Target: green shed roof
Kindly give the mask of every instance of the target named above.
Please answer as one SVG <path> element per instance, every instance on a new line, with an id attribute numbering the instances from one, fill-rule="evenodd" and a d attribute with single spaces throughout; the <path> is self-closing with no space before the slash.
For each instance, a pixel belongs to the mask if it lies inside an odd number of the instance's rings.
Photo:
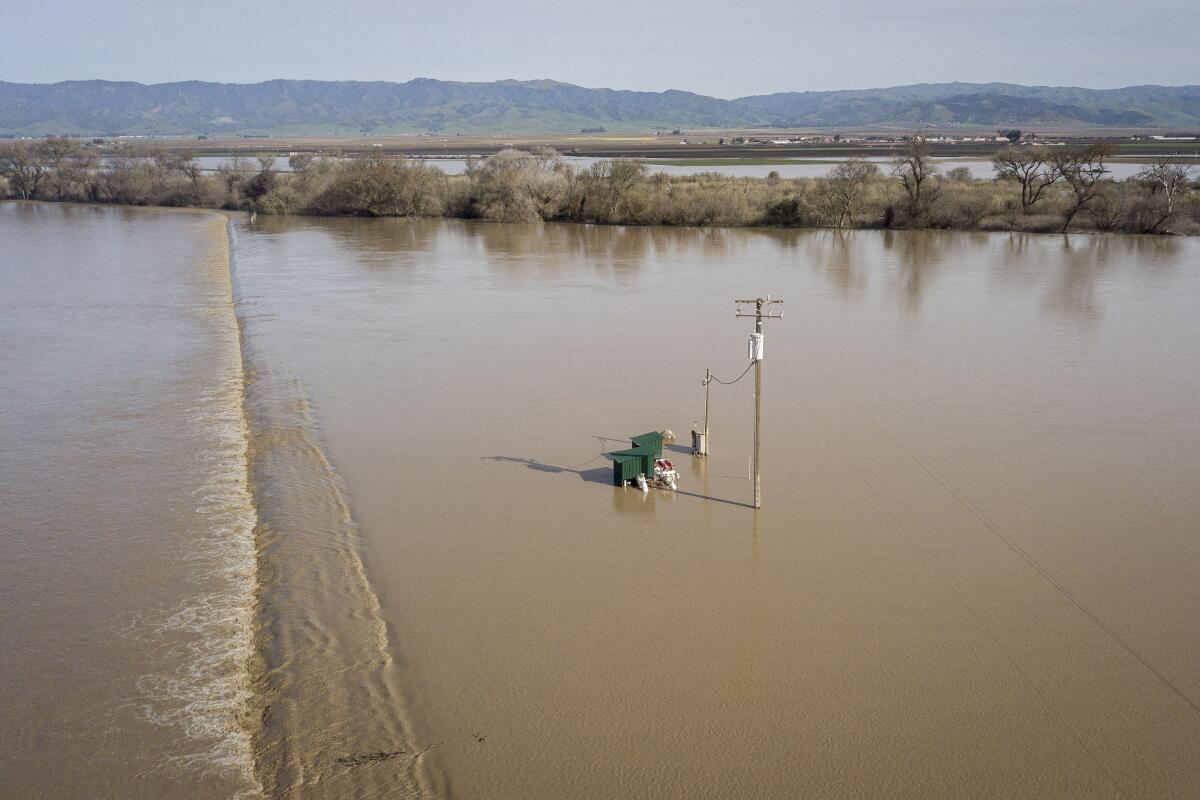
<path id="1" fill-rule="evenodd" d="M 612 452 L 605 455 L 615 458 L 619 457 L 639 457 L 652 456 L 657 457 L 659 451 L 648 443 L 637 447 Z"/>
<path id="2" fill-rule="evenodd" d="M 649 432 L 633 437 L 631 441 L 635 447 L 649 445 L 661 447 L 663 440 L 662 434 L 657 432 Z"/>

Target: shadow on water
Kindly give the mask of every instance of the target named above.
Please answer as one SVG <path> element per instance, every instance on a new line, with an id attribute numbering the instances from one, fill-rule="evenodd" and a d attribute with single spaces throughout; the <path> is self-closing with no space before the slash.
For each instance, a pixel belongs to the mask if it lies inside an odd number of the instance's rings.
<path id="1" fill-rule="evenodd" d="M 753 509 L 753 505 L 748 503 L 727 499 L 714 497 L 697 493 L 690 492 L 679 489 L 674 494 L 706 500 L 713 502 L 736 506 L 749 509 Z"/>
<path id="2" fill-rule="evenodd" d="M 530 469 L 540 473 L 561 474 L 566 473 L 578 475 L 584 482 L 612 485 L 612 471 L 610 467 L 600 467 L 589 469 L 557 466 L 541 462 L 537 459 L 505 456 L 483 456 L 481 460 L 521 464 Z M 673 494 L 752 509 L 753 505 L 746 503 L 687 491 L 680 489 Z"/>
<path id="3" fill-rule="evenodd" d="M 503 462 L 519 463 L 534 471 L 546 473 L 565 473 L 576 474 L 583 480 L 587 482 L 606 484 L 612 484 L 612 470 L 608 467 L 600 467 L 586 470 L 575 468 L 564 467 L 546 464 L 535 459 L 503 456 L 492 456 L 490 457 L 481 457 L 481 460 L 488 460 Z"/>

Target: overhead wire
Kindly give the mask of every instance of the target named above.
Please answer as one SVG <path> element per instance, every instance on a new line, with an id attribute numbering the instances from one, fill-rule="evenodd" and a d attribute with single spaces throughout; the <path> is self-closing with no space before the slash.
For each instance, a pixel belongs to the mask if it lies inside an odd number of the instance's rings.
<path id="1" fill-rule="evenodd" d="M 744 371 L 736 378 L 730 381 L 725 381 L 718 378 L 714 375 L 710 374 L 708 380 L 716 382 L 723 385 L 733 385 L 740 381 L 749 371 L 754 364 L 754 360 L 751 360 Z"/>

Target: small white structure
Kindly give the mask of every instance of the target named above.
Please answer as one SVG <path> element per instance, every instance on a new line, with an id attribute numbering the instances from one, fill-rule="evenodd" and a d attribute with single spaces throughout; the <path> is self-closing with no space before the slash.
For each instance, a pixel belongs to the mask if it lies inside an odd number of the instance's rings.
<path id="1" fill-rule="evenodd" d="M 654 476 L 656 484 L 674 491 L 678 491 L 678 475 L 672 462 L 664 457 L 656 460 L 654 468 Z"/>

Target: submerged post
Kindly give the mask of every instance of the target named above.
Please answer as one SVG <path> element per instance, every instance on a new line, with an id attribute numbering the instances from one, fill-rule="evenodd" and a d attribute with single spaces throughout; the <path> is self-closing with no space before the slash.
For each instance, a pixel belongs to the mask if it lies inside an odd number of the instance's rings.
<path id="1" fill-rule="evenodd" d="M 753 456 L 753 505 L 755 509 L 761 508 L 761 412 L 762 370 L 764 354 L 764 342 L 763 319 L 782 319 L 782 309 L 776 314 L 771 313 L 771 306 L 784 304 L 782 300 L 772 300 L 769 295 L 765 298 L 757 298 L 753 300 L 736 300 L 736 317 L 754 316 L 755 320 L 755 331 L 751 335 L 748 348 L 750 360 L 754 361 L 755 371 L 755 389 L 754 394 L 755 402 Z M 753 313 L 743 313 L 739 307 L 744 304 L 754 304 L 755 308 Z"/>

